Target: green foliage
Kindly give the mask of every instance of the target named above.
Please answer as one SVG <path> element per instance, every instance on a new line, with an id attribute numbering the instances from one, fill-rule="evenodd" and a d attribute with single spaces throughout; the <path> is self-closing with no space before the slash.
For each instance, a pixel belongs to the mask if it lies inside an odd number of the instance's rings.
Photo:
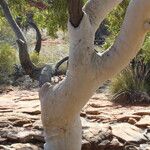
<path id="1" fill-rule="evenodd" d="M 105 39 L 105 43 L 102 45 L 103 51 L 108 49 L 113 43 L 115 38 L 115 37 L 111 35 Z"/>
<path id="2" fill-rule="evenodd" d="M 136 89 L 136 85 L 134 79 L 131 69 L 128 67 L 126 69 L 122 70 L 122 72 L 117 75 L 112 81 L 111 87 L 110 88 L 112 93 L 114 94 L 122 92 L 128 90 L 132 90 Z"/>
<path id="3" fill-rule="evenodd" d="M 30 52 L 30 57 L 33 63 L 37 65 L 38 66 L 43 66 L 45 64 L 55 64 L 60 60 L 66 56 L 68 55 L 68 51 L 69 49 L 67 44 L 50 44 L 52 45 L 47 45 L 43 46 L 42 50 L 39 56 L 38 55 L 38 54 L 33 51 L 34 52 Z"/>
<path id="4" fill-rule="evenodd" d="M 142 50 L 144 61 L 145 59 L 145 62 L 149 63 L 150 61 L 150 34 L 148 34 L 143 45 L 141 50 Z"/>
<path id="5" fill-rule="evenodd" d="M 9 44 L 14 46 L 15 44 L 16 46 L 16 41 L 15 36 L 12 30 L 8 24 L 4 19 L 3 21 L 1 17 L 0 21 L 1 19 L 0 24 L 0 41 L 2 42 L 9 43 Z"/>
<path id="6" fill-rule="evenodd" d="M 39 55 L 35 52 L 34 51 L 29 54 L 30 56 L 31 61 L 36 65 L 40 64 L 39 63 Z"/>
<path id="7" fill-rule="evenodd" d="M 0 43 L 0 83 L 3 83 L 13 71 L 13 67 L 16 62 L 17 58 L 16 60 L 16 54 L 15 49 L 14 49 L 8 44 L 4 43 Z"/>
<path id="8" fill-rule="evenodd" d="M 26 14 L 30 12 L 34 13 L 34 19 L 36 23 L 37 21 L 38 26 L 43 29 L 47 29 L 49 35 L 56 37 L 56 32 L 61 29 L 61 30 L 65 31 L 67 27 L 67 20 L 68 16 L 67 11 L 67 1 L 61 0 L 47 0 L 43 1 L 37 0 L 33 0 L 36 2 L 42 2 L 48 8 L 41 10 L 36 7 L 31 6 L 29 2 L 26 0 L 9 0 L 8 3 L 10 9 L 14 18 L 19 17 L 17 16 L 21 17 L 23 22 L 25 21 L 26 15 Z M 0 16 L 3 17 L 3 15 L 4 14 L 0 13 Z"/>
<path id="9" fill-rule="evenodd" d="M 141 93 L 145 92 L 150 93 L 150 88 L 149 83 L 150 85 L 149 73 L 147 73 L 150 69 L 150 34 L 148 34 L 146 38 L 142 48 L 141 48 L 140 52 L 133 60 L 129 65 L 127 68 L 126 68 L 119 74 L 114 78 L 112 82 L 111 89 L 112 93 L 117 95 L 122 96 L 121 93 L 128 92 L 129 92 L 130 97 L 132 97 L 130 100 L 133 101 L 133 97 L 131 95 L 134 94 L 132 95 L 139 93 L 143 94 Z M 108 49 L 111 46 L 119 32 L 124 19 L 125 13 L 130 0 L 124 0 L 121 4 L 108 15 L 107 20 L 107 26 L 111 34 L 106 40 L 106 42 L 103 46 L 104 49 Z M 122 98 L 119 99 L 123 99 L 123 96 Z"/>
<path id="10" fill-rule="evenodd" d="M 111 92 L 114 94 L 119 93 L 126 91 L 133 91 L 148 92 L 150 90 L 146 85 L 146 74 L 140 70 L 143 66 L 136 64 L 134 65 L 137 65 L 133 67 L 135 67 L 134 69 L 131 65 L 126 68 L 122 70 L 122 72 L 117 75 L 112 81 L 111 87 L 109 88 L 111 88 Z"/>
<path id="11" fill-rule="evenodd" d="M 124 19 L 125 13 L 130 0 L 125 0 L 119 5 L 107 16 L 106 21 L 107 22 L 106 26 L 111 34 L 109 34 L 111 35 L 107 37 L 104 45 L 102 45 L 103 49 L 105 50 L 107 49 L 113 44 L 114 40 L 118 34 L 119 32 Z"/>
<path id="12" fill-rule="evenodd" d="M 123 104 L 131 103 L 129 104 L 134 103 L 132 104 L 138 103 L 149 102 L 149 97 L 147 93 L 147 90 L 149 87 L 145 85 L 145 81 L 142 81 L 137 78 L 133 72 L 132 68 L 128 67 L 127 68 L 123 70 L 120 74 L 116 75 L 118 76 L 112 80 L 112 83 L 110 87 L 111 91 L 113 94 L 114 95 L 112 99 L 115 103 L 125 103 Z"/>
<path id="13" fill-rule="evenodd" d="M 37 66 L 43 67 L 42 66 L 47 63 L 48 63 L 48 59 L 43 56 L 42 54 L 38 55 L 37 53 L 33 51 L 34 52 L 32 52 L 29 54 L 32 62 Z"/>
<path id="14" fill-rule="evenodd" d="M 125 0 L 117 7 L 108 15 L 107 20 L 108 24 L 107 25 L 109 30 L 113 36 L 116 36 L 120 30 L 120 28 L 123 22 L 126 10 L 129 3 L 129 0 Z"/>
<path id="15" fill-rule="evenodd" d="M 61 30 L 65 31 L 67 27 L 68 13 L 67 7 L 68 5 L 68 1 L 66 0 L 32 0 L 36 3 L 37 2 L 42 2 L 46 7 L 47 5 L 46 9 L 38 9 L 38 8 L 31 5 L 28 0 L 7 0 L 8 4 L 14 18 L 19 17 L 17 16 L 21 17 L 23 22 L 25 21 L 26 15 L 26 14 L 30 12 L 34 13 L 34 19 L 36 23 L 37 21 L 38 26 L 43 29 L 47 29 L 49 35 L 55 37 L 57 37 L 56 34 L 57 31 L 61 29 Z M 0 9 L 0 18 L 4 18 L 2 11 Z M 87 0 L 82 1 L 85 3 Z"/>
<path id="16" fill-rule="evenodd" d="M 149 98 L 148 94 L 150 94 L 150 63 L 147 62 L 143 56 L 143 51 L 140 51 L 138 55 L 132 60 L 127 68 L 126 68 L 120 73 L 112 80 L 111 90 L 113 94 L 115 94 L 114 98 L 112 99 L 116 102 L 120 102 L 125 101 L 133 103 L 146 102 L 150 102 L 150 98 Z"/>

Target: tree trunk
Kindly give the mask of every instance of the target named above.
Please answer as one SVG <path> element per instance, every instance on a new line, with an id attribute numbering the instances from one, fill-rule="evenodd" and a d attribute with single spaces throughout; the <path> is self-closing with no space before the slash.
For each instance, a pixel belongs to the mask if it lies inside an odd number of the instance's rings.
<path id="1" fill-rule="evenodd" d="M 13 18 L 11 14 L 7 4 L 5 0 L 0 0 L 0 4 L 3 10 L 5 17 L 9 23 L 11 27 L 16 35 L 19 49 L 19 56 L 20 62 L 23 68 L 28 75 L 32 78 L 36 80 L 39 80 L 40 75 L 43 68 L 39 68 L 34 65 L 31 61 L 28 53 L 28 49 L 26 39 L 23 34 L 21 30 Z"/>
<path id="2" fill-rule="evenodd" d="M 27 22 L 29 25 L 31 27 L 35 30 L 36 34 L 36 44 L 34 50 L 37 54 L 39 54 L 41 49 L 42 37 L 41 33 L 38 27 L 34 21 L 33 18 L 34 14 L 32 13 L 28 13 L 27 16 Z"/>
<path id="3" fill-rule="evenodd" d="M 110 11 L 117 5 L 122 1 L 120 0 L 90 0 L 84 7 L 84 14 L 81 20 L 79 16 L 78 21 L 70 19 L 70 22 L 68 24 L 70 41 L 69 62 L 68 70 L 66 78 L 60 83 L 56 85 L 52 86 L 48 83 L 44 84 L 40 90 L 39 94 L 41 102 L 42 118 L 43 125 L 44 127 L 46 144 L 44 145 L 45 150 L 81 150 L 81 124 L 79 120 L 79 115 L 81 110 L 98 87 L 106 80 L 112 77 L 127 65 L 130 60 L 134 57 L 142 45 L 145 35 L 149 31 L 150 4 L 150 0 L 132 0 L 129 5 L 123 25 L 120 33 L 113 46 L 109 50 L 104 53 L 100 55 L 94 51 L 94 37 L 96 29 Z"/>
<path id="4" fill-rule="evenodd" d="M 41 49 L 41 45 L 42 39 L 40 31 L 37 26 L 34 22 L 30 23 L 30 25 L 35 29 L 36 33 L 36 42 L 35 49 L 34 49 L 36 53 L 38 53 L 39 54 Z"/>

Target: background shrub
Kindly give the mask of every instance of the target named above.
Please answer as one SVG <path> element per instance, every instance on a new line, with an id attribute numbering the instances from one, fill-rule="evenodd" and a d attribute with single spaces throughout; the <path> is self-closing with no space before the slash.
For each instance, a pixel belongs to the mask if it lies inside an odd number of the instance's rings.
<path id="1" fill-rule="evenodd" d="M 4 83 L 8 78 L 10 74 L 11 75 L 13 71 L 14 64 L 16 63 L 17 59 L 16 54 L 16 50 L 8 44 L 4 43 L 0 43 L 0 83 Z"/>
<path id="2" fill-rule="evenodd" d="M 122 70 L 122 72 L 117 75 L 113 80 L 112 78 L 112 83 L 110 87 L 112 93 L 114 94 L 122 92 L 128 90 L 132 90 L 136 89 L 136 87 L 133 75 L 131 70 L 128 66 L 126 69 Z"/>

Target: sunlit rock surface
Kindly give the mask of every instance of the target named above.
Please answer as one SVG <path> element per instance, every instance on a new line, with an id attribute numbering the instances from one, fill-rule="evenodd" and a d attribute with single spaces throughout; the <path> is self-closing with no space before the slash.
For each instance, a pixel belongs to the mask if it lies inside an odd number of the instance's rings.
<path id="1" fill-rule="evenodd" d="M 110 100 L 109 102 L 107 93 L 100 93 L 94 95 L 83 109 L 81 112 L 81 118 L 83 131 L 82 138 L 82 150 L 150 150 L 150 106 L 128 106 L 114 105 Z M 13 89 L 2 93 L 0 96 L 0 150 L 42 150 L 43 148 L 44 141 L 42 124 L 40 118 L 40 103 L 38 97 L 38 89 L 27 91 L 29 90 L 21 90 Z"/>

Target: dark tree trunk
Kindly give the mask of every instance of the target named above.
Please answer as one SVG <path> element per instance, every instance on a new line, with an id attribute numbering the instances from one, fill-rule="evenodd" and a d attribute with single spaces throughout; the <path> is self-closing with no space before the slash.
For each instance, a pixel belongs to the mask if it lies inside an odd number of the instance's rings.
<path id="1" fill-rule="evenodd" d="M 33 15 L 34 14 L 30 13 L 28 14 L 27 15 L 27 22 L 31 28 L 32 27 L 36 32 L 36 44 L 34 49 L 37 54 L 39 54 L 41 49 L 42 36 L 38 27 L 34 21 L 33 19 Z"/>
<path id="2" fill-rule="evenodd" d="M 68 5 L 69 17 L 70 21 L 74 27 L 78 27 L 82 19 L 83 15 L 83 11 L 82 10 L 83 4 L 82 0 L 68 0 Z"/>
<path id="3" fill-rule="evenodd" d="M 3 10 L 5 17 L 9 23 L 14 32 L 15 32 L 17 39 L 19 50 L 19 56 L 20 62 L 22 66 L 22 67 L 29 76 L 34 79 L 38 80 L 40 75 L 40 73 L 42 69 L 43 68 L 37 68 L 31 61 L 28 53 L 28 49 L 26 40 L 21 30 L 17 24 L 14 19 L 13 19 L 7 4 L 5 0 L 1 0 L 0 3 L 1 6 Z"/>
<path id="4" fill-rule="evenodd" d="M 40 31 L 37 26 L 34 22 L 30 22 L 30 26 L 35 29 L 36 33 L 36 42 L 35 49 L 34 49 L 36 53 L 38 53 L 39 54 L 41 49 L 41 45 L 42 39 Z"/>
<path id="5" fill-rule="evenodd" d="M 64 62 L 69 60 L 69 56 L 64 57 L 62 60 L 60 60 L 55 66 L 55 71 L 54 75 L 61 75 L 66 73 L 67 72 L 63 72 L 59 70 L 59 68 Z M 67 63 L 68 65 L 68 62 Z"/>

